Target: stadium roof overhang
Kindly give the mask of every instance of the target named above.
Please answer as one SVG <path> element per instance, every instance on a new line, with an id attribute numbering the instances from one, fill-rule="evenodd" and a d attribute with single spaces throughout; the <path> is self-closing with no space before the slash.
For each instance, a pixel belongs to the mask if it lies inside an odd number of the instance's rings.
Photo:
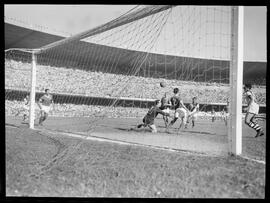
<path id="1" fill-rule="evenodd" d="M 5 34 L 5 49 L 16 48 L 38 48 L 40 47 L 59 40 L 63 39 L 64 37 L 54 35 L 34 30 L 15 25 L 9 23 L 5 23 L 5 28 L 4 26 Z"/>

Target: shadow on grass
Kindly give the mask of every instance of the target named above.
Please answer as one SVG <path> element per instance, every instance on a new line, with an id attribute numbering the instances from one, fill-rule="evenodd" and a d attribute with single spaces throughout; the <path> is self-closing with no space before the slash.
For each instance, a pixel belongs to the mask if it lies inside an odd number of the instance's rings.
<path id="1" fill-rule="evenodd" d="M 136 126 L 132 128 L 120 128 L 118 127 L 113 129 L 115 129 L 126 132 L 139 132 L 137 133 L 142 132 L 151 132 L 151 130 L 146 128 L 139 128 L 141 129 L 136 128 Z"/>
<path id="2" fill-rule="evenodd" d="M 176 134 L 185 133 L 190 134 L 188 133 L 193 134 L 197 134 L 208 135 L 212 135 L 216 136 L 218 134 L 207 132 L 201 131 L 197 131 L 183 130 L 179 130 L 179 131 L 176 129 L 171 129 L 167 131 L 166 132 L 166 133 L 171 134 Z"/>
<path id="3" fill-rule="evenodd" d="M 193 133 L 194 134 L 198 134 L 211 135 L 215 135 L 217 134 L 208 132 L 198 131 L 182 131 L 184 132 Z"/>
<path id="4" fill-rule="evenodd" d="M 19 128 L 21 126 L 18 125 L 7 123 L 4 124 L 7 126 Z"/>

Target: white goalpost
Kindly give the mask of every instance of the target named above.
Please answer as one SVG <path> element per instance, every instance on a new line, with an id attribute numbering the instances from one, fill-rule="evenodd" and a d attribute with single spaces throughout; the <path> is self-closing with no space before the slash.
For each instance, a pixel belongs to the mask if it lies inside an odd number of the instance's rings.
<path id="1" fill-rule="evenodd" d="M 228 127 L 229 151 L 233 154 L 238 155 L 242 153 L 242 99 L 243 77 L 243 54 L 244 22 L 244 9 L 242 5 L 238 7 L 233 7 L 232 10 L 231 30 L 232 34 L 231 45 L 231 53 L 230 76 L 230 90 L 231 94 L 230 111 L 231 118 Z"/>
<path id="2" fill-rule="evenodd" d="M 146 113 L 149 101 L 161 98 L 166 91 L 172 93 L 172 87 L 183 87 L 181 95 L 188 104 L 192 96 L 201 96 L 200 101 L 205 106 L 215 103 L 225 103 L 229 97 L 229 117 L 227 129 L 228 139 L 228 154 L 238 155 L 242 154 L 242 97 L 243 75 L 243 16 L 244 10 L 243 6 L 222 6 L 218 7 L 194 6 L 177 6 L 162 5 L 137 8 L 114 20 L 97 27 L 33 50 L 25 52 L 21 50 L 6 52 L 6 72 L 7 78 L 6 89 L 21 89 L 30 94 L 29 127 L 35 129 L 36 94 L 42 92 L 46 88 L 52 89 L 61 105 L 57 106 L 58 115 L 66 116 L 68 108 L 75 116 L 82 117 L 87 113 L 95 119 L 89 126 L 95 128 L 103 115 L 110 117 L 117 116 L 124 119 L 127 113 L 140 118 Z M 121 98 L 127 102 L 134 100 L 125 108 L 116 108 Z M 164 89 L 159 87 L 160 81 L 164 81 L 167 85 Z M 10 75 L 22 78 L 21 81 L 15 81 Z M 135 108 L 135 113 L 131 111 Z"/>
<path id="3" fill-rule="evenodd" d="M 30 97 L 30 101 L 29 118 L 29 128 L 34 129 L 35 112 L 35 100 L 36 90 L 35 92 L 36 86 L 36 56 L 34 52 L 32 54 L 32 61 L 31 78 L 31 86 Z"/>

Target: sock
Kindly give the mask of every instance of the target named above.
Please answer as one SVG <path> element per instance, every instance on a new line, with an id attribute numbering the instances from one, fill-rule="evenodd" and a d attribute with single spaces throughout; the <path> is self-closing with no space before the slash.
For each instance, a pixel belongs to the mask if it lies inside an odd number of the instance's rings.
<path id="1" fill-rule="evenodd" d="M 173 125 L 176 121 L 178 118 L 174 118 L 171 122 L 170 124 Z"/>
<path id="2" fill-rule="evenodd" d="M 261 126 L 260 128 L 259 124 L 251 122 L 248 123 L 249 126 L 257 131 L 261 130 Z"/>

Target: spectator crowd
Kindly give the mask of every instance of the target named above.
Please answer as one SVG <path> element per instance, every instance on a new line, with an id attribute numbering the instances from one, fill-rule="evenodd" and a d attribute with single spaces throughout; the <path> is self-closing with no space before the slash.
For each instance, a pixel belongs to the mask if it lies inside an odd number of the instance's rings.
<path id="1" fill-rule="evenodd" d="M 226 103 L 226 101 L 229 96 L 230 90 L 228 84 L 216 83 L 210 83 L 209 81 L 201 82 L 170 80 L 162 78 L 157 78 L 141 77 L 133 75 L 125 75 L 90 71 L 60 67 L 54 67 L 42 65 L 38 65 L 37 70 L 36 91 L 40 91 L 43 92 L 47 87 L 53 94 L 62 93 L 73 95 L 79 95 L 99 97 L 121 97 L 147 99 L 159 99 L 167 92 L 172 95 L 172 89 L 177 86 L 180 90 L 180 93 L 184 103 L 190 103 L 192 97 L 197 96 L 199 102 L 204 104 L 211 103 Z M 8 59 L 5 59 L 5 88 L 12 89 L 30 90 L 31 84 L 31 64 Z M 64 104 L 55 104 L 55 109 L 54 114 L 71 114 L 75 116 L 83 114 L 85 115 L 100 111 L 100 109 L 104 107 L 95 106 Z M 140 112 L 145 113 L 144 109 L 117 107 L 118 108 L 111 111 L 112 117 L 119 115 L 130 115 L 136 117 Z M 257 98 L 259 104 L 266 104 L 266 90 L 265 86 L 255 86 L 253 90 Z M 20 101 L 6 101 L 6 106 L 12 106 L 12 108 L 6 108 L 6 113 L 13 114 L 11 109 L 16 109 L 16 105 L 20 106 Z M 162 80 L 167 85 L 163 88 L 159 85 Z"/>

